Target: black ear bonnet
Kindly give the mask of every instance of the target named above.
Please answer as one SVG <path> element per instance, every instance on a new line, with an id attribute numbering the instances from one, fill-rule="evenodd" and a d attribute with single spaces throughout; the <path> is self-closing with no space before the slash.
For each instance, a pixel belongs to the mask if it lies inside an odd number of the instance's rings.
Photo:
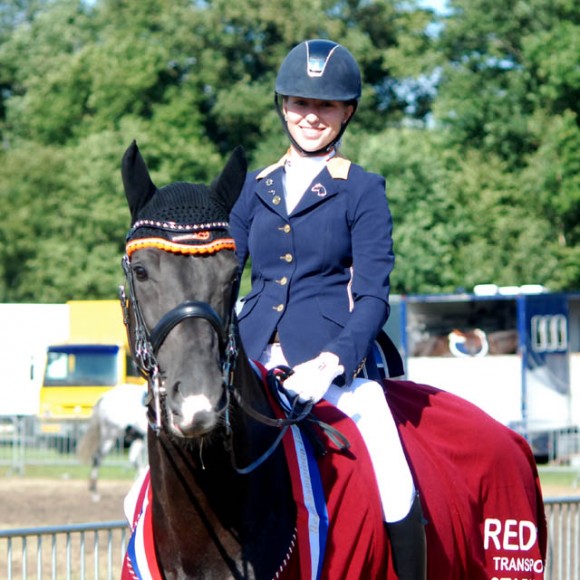
<path id="1" fill-rule="evenodd" d="M 244 183 L 247 165 L 242 148 L 236 148 L 221 174 L 210 186 L 185 182 L 175 182 L 160 188 L 156 187 L 150 179 L 148 170 L 134 141 L 124 154 L 122 165 L 122 176 L 133 224 L 126 237 L 128 254 L 142 247 L 157 247 L 170 251 L 186 253 L 211 253 L 226 248 L 233 249 L 233 242 L 228 230 L 229 213 L 239 194 Z"/>

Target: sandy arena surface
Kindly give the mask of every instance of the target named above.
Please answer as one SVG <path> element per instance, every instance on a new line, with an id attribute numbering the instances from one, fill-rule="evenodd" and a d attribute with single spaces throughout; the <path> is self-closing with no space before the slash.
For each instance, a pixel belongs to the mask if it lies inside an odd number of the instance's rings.
<path id="1" fill-rule="evenodd" d="M 121 520 L 125 519 L 123 511 L 123 500 L 131 485 L 131 480 L 108 481 L 104 480 L 99 481 L 100 501 L 96 502 L 92 500 L 86 481 L 77 480 L 39 479 L 29 479 L 12 476 L 10 477 L 0 477 L 0 528 L 7 529 L 19 527 L 28 527 Z M 561 486 L 549 486 L 543 490 L 545 497 L 551 497 L 571 495 L 580 495 L 580 490 Z"/>
<path id="2" fill-rule="evenodd" d="M 0 477 L 0 528 L 7 529 L 19 527 L 28 527 L 109 521 L 125 519 L 123 511 L 123 500 L 131 485 L 131 480 L 107 481 L 103 480 L 99 481 L 100 501 L 93 501 L 85 480 L 31 479 L 9 476 L 11 477 Z"/>

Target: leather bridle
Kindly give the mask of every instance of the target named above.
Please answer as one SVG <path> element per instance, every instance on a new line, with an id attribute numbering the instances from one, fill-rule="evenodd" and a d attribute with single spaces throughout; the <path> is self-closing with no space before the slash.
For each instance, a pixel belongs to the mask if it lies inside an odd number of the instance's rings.
<path id="1" fill-rule="evenodd" d="M 198 318 L 207 320 L 217 334 L 219 347 L 225 397 L 224 407 L 216 412 L 222 412 L 229 404 L 229 394 L 232 389 L 233 369 L 238 353 L 234 317 L 230 315 L 230 321 L 226 328 L 221 318 L 208 303 L 197 301 L 185 301 L 163 315 L 151 331 L 146 324 L 135 290 L 134 278 L 129 256 L 125 255 L 122 260 L 122 265 L 125 275 L 126 285 L 121 285 L 119 291 L 124 323 L 129 336 L 132 330 L 134 334 L 132 346 L 134 358 L 141 374 L 148 380 L 151 386 L 150 396 L 154 404 L 154 422 L 150 425 L 158 433 L 162 426 L 161 398 L 166 395 L 164 387 L 160 384 L 157 356 L 158 352 L 171 330 L 184 320 Z M 134 328 L 131 327 L 131 311 L 134 316 Z"/>
<path id="2" fill-rule="evenodd" d="M 323 427 L 339 447 L 349 447 L 339 434 L 334 436 L 334 429 L 316 420 L 310 414 L 313 403 L 299 403 L 296 398 L 290 407 L 286 406 L 287 418 L 273 418 L 263 414 L 247 404 L 233 382 L 235 366 L 239 351 L 237 341 L 236 318 L 234 314 L 235 301 L 233 301 L 227 325 L 209 304 L 201 301 L 186 301 L 165 313 L 151 331 L 147 326 L 135 290 L 135 284 L 129 256 L 125 255 L 122 260 L 122 265 L 125 275 L 125 284 L 119 287 L 119 291 L 124 321 L 132 348 L 134 358 L 141 374 L 148 380 L 150 387 L 148 398 L 148 405 L 153 401 L 153 421 L 149 421 L 152 428 L 158 435 L 162 427 L 161 401 L 167 394 L 161 382 L 157 355 L 163 343 L 172 329 L 185 320 L 199 318 L 206 320 L 214 330 L 218 338 L 222 375 L 223 403 L 216 413 L 224 413 L 226 430 L 231 439 L 233 435 L 229 415 L 230 400 L 232 396 L 243 411 L 253 419 L 266 425 L 280 429 L 280 433 L 267 451 L 245 468 L 238 468 L 232 455 L 233 467 L 240 473 L 250 473 L 271 456 L 281 441 L 287 428 L 307 419 L 315 422 Z M 130 325 L 133 312 L 134 326 Z"/>

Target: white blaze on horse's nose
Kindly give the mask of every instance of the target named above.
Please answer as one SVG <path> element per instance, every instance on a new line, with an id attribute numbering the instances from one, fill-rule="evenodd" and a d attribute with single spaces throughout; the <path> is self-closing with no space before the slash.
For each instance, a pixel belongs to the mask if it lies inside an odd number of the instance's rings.
<path id="1" fill-rule="evenodd" d="M 185 398 L 182 405 L 182 416 L 193 419 L 200 412 L 212 412 L 212 406 L 206 395 L 192 395 Z"/>

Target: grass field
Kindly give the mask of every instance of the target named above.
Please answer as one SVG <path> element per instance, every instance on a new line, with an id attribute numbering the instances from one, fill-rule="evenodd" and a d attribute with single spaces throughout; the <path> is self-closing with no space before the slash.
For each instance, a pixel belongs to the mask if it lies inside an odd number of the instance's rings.
<path id="1" fill-rule="evenodd" d="M 68 465 L 36 465 L 26 466 L 23 476 L 27 478 L 58 479 L 64 479 L 83 480 L 89 478 L 89 466 L 72 464 Z M 135 476 L 135 471 L 131 466 L 109 465 L 101 466 L 99 473 L 99 480 L 132 480 Z M 15 475 L 7 469 L 0 468 L 0 476 Z"/>
<path id="2" fill-rule="evenodd" d="M 547 498 L 553 495 L 563 495 L 580 496 L 580 469 L 575 469 L 563 467 L 539 466 L 539 471 L 542 487 Z M 66 465 L 26 465 L 24 476 L 28 478 L 69 479 L 87 479 L 89 474 L 89 466 L 71 463 Z M 103 465 L 100 471 L 99 480 L 132 480 L 135 476 L 134 470 L 128 465 Z M 6 468 L 0 468 L 0 476 L 11 475 Z"/>
<path id="3" fill-rule="evenodd" d="M 545 497 L 550 497 L 554 495 L 561 495 L 580 496 L 580 469 L 573 469 L 565 467 L 540 466 L 539 469 L 540 478 Z"/>

